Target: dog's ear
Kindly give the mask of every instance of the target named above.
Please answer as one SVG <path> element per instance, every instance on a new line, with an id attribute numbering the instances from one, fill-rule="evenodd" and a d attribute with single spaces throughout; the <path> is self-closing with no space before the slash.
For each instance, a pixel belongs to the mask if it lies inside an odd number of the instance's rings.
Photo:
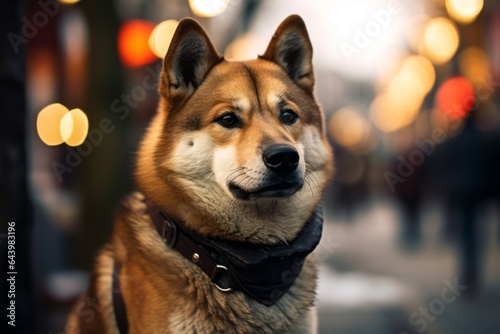
<path id="1" fill-rule="evenodd" d="M 194 20 L 190 18 L 186 18 L 180 21 L 172 39 L 169 49 L 164 59 L 161 77 L 160 94 L 168 99 L 173 106 L 181 102 L 191 95 L 202 82 L 211 68 L 223 59 L 215 50 L 215 49 L 203 28 Z"/>
<path id="2" fill-rule="evenodd" d="M 312 47 L 305 24 L 301 17 L 297 15 L 291 15 L 284 20 L 277 29 L 270 42 L 264 55 L 260 57 L 274 62 L 281 66 L 285 70 L 292 80 L 308 92 L 312 93 L 315 81 L 312 63 Z"/>

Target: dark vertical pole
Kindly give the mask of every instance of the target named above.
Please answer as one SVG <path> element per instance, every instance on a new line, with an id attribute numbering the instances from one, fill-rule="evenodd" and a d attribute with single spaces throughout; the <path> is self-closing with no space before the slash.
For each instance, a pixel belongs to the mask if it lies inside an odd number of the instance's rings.
<path id="1" fill-rule="evenodd" d="M 102 119 L 109 118 L 116 129 L 111 133 L 105 134 L 96 140 L 97 144 L 92 146 L 92 154 L 83 158 L 80 175 L 78 181 L 81 185 L 82 199 L 84 208 L 82 216 L 82 227 L 76 238 L 75 247 L 76 251 L 75 262 L 79 268 L 91 269 L 97 249 L 109 240 L 114 209 L 125 192 L 130 188 L 129 179 L 131 167 L 130 158 L 131 154 L 127 151 L 125 125 L 129 120 L 119 120 L 111 109 L 112 102 L 116 99 L 121 99 L 122 94 L 126 93 L 122 86 L 122 71 L 116 48 L 118 27 L 120 23 L 116 13 L 116 9 L 112 1 L 93 2 L 89 1 L 82 1 L 81 6 L 88 21 L 89 41 L 88 93 L 83 107 L 89 118 L 89 129 L 99 129 L 99 125 Z"/>
<path id="2" fill-rule="evenodd" d="M 25 87 L 26 68 L 25 64 L 26 54 L 26 43 L 20 42 L 23 38 L 21 18 L 25 15 L 25 1 L 5 1 L 0 12 L 0 261 L 1 265 L 0 296 L 0 314 L 2 333 L 32 333 L 34 316 L 32 297 L 30 261 L 31 249 L 30 245 L 32 226 L 32 210 L 28 193 L 27 170 L 27 152 L 26 141 L 27 117 Z M 8 262 L 8 240 L 15 240 L 15 253 L 14 264 Z M 9 319 L 6 315 L 14 313 L 6 309 L 15 301 L 15 327 L 8 324 Z M 7 237 L 9 221 L 15 223 L 14 230 L 15 239 Z M 15 285 L 14 280 L 6 281 L 10 278 L 15 278 Z M 6 274 L 14 271 L 18 274 Z M 9 294 L 13 288 L 14 292 Z"/>

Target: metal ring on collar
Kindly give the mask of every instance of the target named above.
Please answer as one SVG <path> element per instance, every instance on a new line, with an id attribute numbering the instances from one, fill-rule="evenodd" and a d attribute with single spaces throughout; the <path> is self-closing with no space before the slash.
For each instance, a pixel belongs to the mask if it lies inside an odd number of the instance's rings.
<path id="1" fill-rule="evenodd" d="M 217 264 L 215 269 L 212 275 L 212 284 L 219 290 L 223 292 L 229 292 L 233 290 L 231 287 L 224 288 L 224 287 L 219 286 L 217 282 L 215 281 L 218 281 L 218 278 L 221 278 L 223 274 L 222 272 L 221 274 L 221 270 L 226 270 L 224 271 L 229 272 L 228 268 L 227 267 L 223 265 Z"/>
<path id="2" fill-rule="evenodd" d="M 164 222 L 162 233 L 162 237 L 164 241 L 167 245 L 171 247 L 175 244 L 177 237 L 177 226 L 174 224 L 170 222 L 165 219 Z M 170 240 L 167 240 L 166 235 L 166 229 L 167 225 L 173 230 L 173 234 L 170 236 Z"/>

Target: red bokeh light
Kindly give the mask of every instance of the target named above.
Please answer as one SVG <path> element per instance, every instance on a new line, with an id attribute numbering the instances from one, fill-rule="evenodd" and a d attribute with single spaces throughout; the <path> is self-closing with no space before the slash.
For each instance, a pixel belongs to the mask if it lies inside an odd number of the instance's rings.
<path id="1" fill-rule="evenodd" d="M 124 23 L 120 28 L 118 34 L 118 52 L 121 60 L 126 67 L 140 67 L 152 62 L 157 59 L 157 58 L 149 48 L 148 41 L 150 35 L 155 26 L 152 22 L 141 20 L 131 20 Z"/>
<path id="2" fill-rule="evenodd" d="M 462 118 L 472 111 L 472 109 L 475 104 L 475 100 L 474 87 L 470 81 L 463 77 L 455 77 L 447 80 L 441 85 L 437 92 L 436 99 L 437 107 L 447 116 L 451 118 Z"/>

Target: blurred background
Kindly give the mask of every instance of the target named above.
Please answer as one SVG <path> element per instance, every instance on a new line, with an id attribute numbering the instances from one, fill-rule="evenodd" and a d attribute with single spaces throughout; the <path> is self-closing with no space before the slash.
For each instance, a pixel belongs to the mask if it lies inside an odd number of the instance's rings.
<path id="1" fill-rule="evenodd" d="M 411 334 L 416 333 L 500 333 L 500 2 L 492 0 L 311 0 L 117 0 L 111 1 L 31 0 L 2 3 L 0 71 L 1 163 L 0 196 L 2 275 L 7 272 L 7 222 L 16 221 L 16 333 L 63 333 L 66 316 L 76 296 L 84 290 L 95 253 L 110 235 L 113 213 L 121 197 L 134 188 L 132 176 L 136 147 L 155 109 L 158 98 L 156 88 L 159 69 L 178 21 L 187 16 L 196 18 L 207 31 L 217 49 L 228 59 L 251 59 L 263 53 L 275 29 L 285 17 L 296 12 L 305 20 L 313 46 L 317 98 L 325 111 L 328 135 L 335 152 L 336 174 L 327 191 L 324 204 L 326 219 L 323 238 L 316 254 L 321 263 L 318 295 L 319 333 Z M 2 310 L 8 301 L 6 280 L 2 278 Z"/>

